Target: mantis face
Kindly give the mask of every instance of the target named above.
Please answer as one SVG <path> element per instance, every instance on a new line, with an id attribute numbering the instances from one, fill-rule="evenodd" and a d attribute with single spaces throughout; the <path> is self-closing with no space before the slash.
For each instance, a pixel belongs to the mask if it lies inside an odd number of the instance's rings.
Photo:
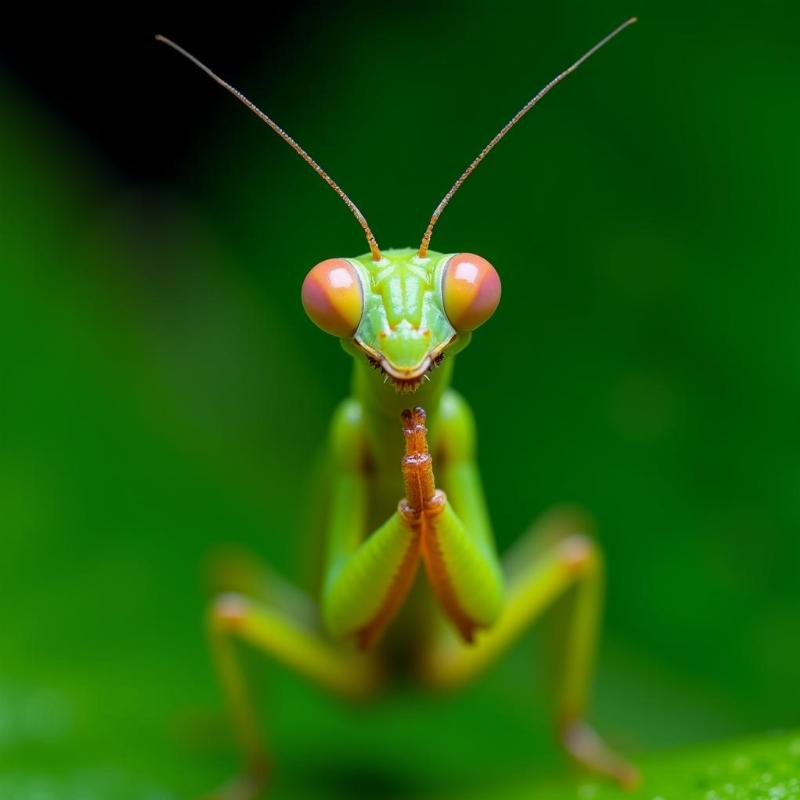
<path id="1" fill-rule="evenodd" d="M 308 274 L 302 286 L 302 302 L 309 317 L 321 329 L 352 344 L 357 354 L 361 353 L 394 384 L 397 391 L 415 391 L 429 372 L 439 364 L 448 349 L 460 349 L 467 344 L 470 332 L 487 320 L 498 306 L 501 293 L 500 279 L 492 265 L 480 256 L 468 253 L 445 255 L 428 251 L 423 258 L 416 249 L 386 250 L 377 261 L 369 254 L 353 259 L 330 259 L 317 264 Z"/>

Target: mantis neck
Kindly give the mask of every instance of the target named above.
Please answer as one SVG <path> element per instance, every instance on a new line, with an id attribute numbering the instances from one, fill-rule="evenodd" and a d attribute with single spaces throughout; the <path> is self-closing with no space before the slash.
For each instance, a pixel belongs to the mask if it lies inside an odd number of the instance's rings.
<path id="1" fill-rule="evenodd" d="M 453 357 L 447 357 L 440 366 L 429 373 L 430 380 L 424 381 L 415 393 L 398 393 L 391 381 L 384 382 L 384 376 L 360 357 L 355 360 L 351 392 L 361 405 L 365 430 L 374 462 L 379 472 L 387 471 L 399 474 L 399 466 L 404 450 L 404 439 L 402 434 L 401 413 L 404 409 L 420 406 L 426 411 L 430 441 L 436 442 L 436 426 L 441 398 L 450 383 L 453 367 Z"/>

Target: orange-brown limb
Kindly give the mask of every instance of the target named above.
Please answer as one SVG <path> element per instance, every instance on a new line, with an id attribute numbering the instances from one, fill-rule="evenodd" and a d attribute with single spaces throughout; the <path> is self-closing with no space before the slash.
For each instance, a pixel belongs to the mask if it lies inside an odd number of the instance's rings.
<path id="1" fill-rule="evenodd" d="M 402 469 L 406 490 L 406 498 L 400 505 L 399 511 L 408 524 L 418 533 L 421 549 L 421 554 L 430 583 L 445 613 L 457 627 L 466 642 L 472 641 L 476 625 L 459 604 L 443 555 L 439 535 L 438 519 L 448 501 L 443 491 L 436 489 L 431 456 L 427 441 L 426 415 L 423 408 L 417 407 L 403 411 L 403 430 L 406 442 L 406 453 L 402 462 Z"/>
<path id="2" fill-rule="evenodd" d="M 431 456 L 427 441 L 426 415 L 424 409 L 417 407 L 412 410 L 408 408 L 402 412 L 403 428 L 406 444 L 406 453 L 402 461 L 402 471 L 405 487 L 407 505 L 410 510 L 421 512 L 434 497 L 436 489 Z"/>
<path id="3" fill-rule="evenodd" d="M 419 407 L 402 412 L 403 430 L 406 442 L 406 452 L 401 463 L 406 495 L 398 506 L 398 514 L 412 534 L 408 547 L 385 597 L 379 609 L 369 622 L 357 632 L 356 640 L 360 649 L 367 649 L 375 644 L 391 620 L 400 609 L 417 573 L 427 516 L 438 513 L 437 508 L 445 503 L 443 494 L 436 491 L 432 465 L 432 458 L 428 448 L 425 411 Z"/>

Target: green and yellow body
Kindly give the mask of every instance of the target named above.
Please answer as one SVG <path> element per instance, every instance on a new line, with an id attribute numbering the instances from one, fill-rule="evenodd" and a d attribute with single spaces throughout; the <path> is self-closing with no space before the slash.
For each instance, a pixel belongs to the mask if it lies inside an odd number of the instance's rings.
<path id="1" fill-rule="evenodd" d="M 636 771 L 607 748 L 582 719 L 602 596 L 602 560 L 579 515 L 568 510 L 548 513 L 502 561 L 497 554 L 476 458 L 476 425 L 467 402 L 450 386 L 455 356 L 469 344 L 472 330 L 490 317 L 500 300 L 500 281 L 494 268 L 480 256 L 397 250 L 350 259 L 330 259 L 312 268 L 303 285 L 302 299 L 309 316 L 320 328 L 340 337 L 353 362 L 351 394 L 334 410 L 329 435 L 329 482 L 323 527 L 323 573 L 318 597 L 300 599 L 297 590 L 283 591 L 267 569 L 226 565 L 220 594 L 211 609 L 211 630 L 218 666 L 247 761 L 247 771 L 232 787 L 233 797 L 247 796 L 264 782 L 269 766 L 235 644 L 238 639 L 257 646 L 290 667 L 344 696 L 367 697 L 382 689 L 398 669 L 428 688 L 453 688 L 476 676 L 508 648 L 553 601 L 570 589 L 575 593 L 572 617 L 564 633 L 565 651 L 557 726 L 563 745 L 580 762 L 629 786 L 636 781 Z"/>

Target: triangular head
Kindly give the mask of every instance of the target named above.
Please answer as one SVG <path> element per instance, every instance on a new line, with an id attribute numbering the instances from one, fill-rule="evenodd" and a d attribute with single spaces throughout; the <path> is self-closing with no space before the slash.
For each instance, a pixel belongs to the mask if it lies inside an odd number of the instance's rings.
<path id="1" fill-rule="evenodd" d="M 302 285 L 302 303 L 311 320 L 323 330 L 342 339 L 347 350 L 359 353 L 391 380 L 399 391 L 414 391 L 448 351 L 456 352 L 468 344 L 471 332 L 492 316 L 501 298 L 501 283 L 496 270 L 485 258 L 467 253 L 445 255 L 431 251 L 421 258 L 417 249 L 384 250 L 379 261 L 368 254 L 355 258 L 327 259 L 311 269 Z"/>

